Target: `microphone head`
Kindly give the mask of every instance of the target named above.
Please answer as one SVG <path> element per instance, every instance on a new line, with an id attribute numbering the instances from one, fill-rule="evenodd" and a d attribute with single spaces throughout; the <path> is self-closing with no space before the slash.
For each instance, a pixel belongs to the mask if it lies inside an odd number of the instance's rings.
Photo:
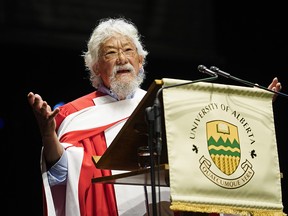
<path id="1" fill-rule="evenodd" d="M 216 66 L 211 66 L 210 69 L 211 70 L 215 72 L 219 72 L 219 68 L 215 67 Z"/>
<path id="2" fill-rule="evenodd" d="M 206 72 L 207 67 L 203 65 L 198 65 L 198 70 L 203 73 L 207 73 Z"/>
<path id="3" fill-rule="evenodd" d="M 208 74 L 208 75 L 217 77 L 218 75 L 213 71 L 209 70 L 206 66 L 202 65 L 198 65 L 198 70 L 203 73 Z"/>

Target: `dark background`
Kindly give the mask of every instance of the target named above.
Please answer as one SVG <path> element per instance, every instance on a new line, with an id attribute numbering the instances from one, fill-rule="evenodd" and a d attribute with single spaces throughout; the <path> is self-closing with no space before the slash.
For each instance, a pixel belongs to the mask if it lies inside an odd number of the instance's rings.
<path id="1" fill-rule="evenodd" d="M 148 52 L 146 70 L 148 74 L 143 87 L 147 89 L 154 79 L 169 78 L 194 80 L 206 76 L 196 70 L 199 63 L 208 66 L 214 65 L 234 76 L 268 87 L 273 77 L 277 76 L 283 85 L 282 93 L 288 93 L 287 22 L 288 15 L 285 4 L 279 1 L 255 3 L 239 1 L 210 1 L 196 0 L 192 1 L 138 0 L 117 1 L 113 0 L 98 1 L 86 0 L 41 0 L 2 0 L 0 4 L 0 15 L 1 79 L 0 135 L 1 141 L 1 161 L 2 205 L 13 215 L 25 214 L 32 215 L 42 215 L 42 203 L 40 161 L 41 140 L 35 119 L 25 97 L 29 91 L 39 93 L 52 105 L 62 101 L 67 102 L 93 90 L 89 83 L 81 54 L 86 48 L 86 43 L 98 20 L 102 18 L 123 16 L 133 21 L 138 27 Z M 287 161 L 285 149 L 286 145 L 288 98 L 279 96 L 274 104 L 275 124 L 281 172 L 285 175 L 282 181 L 283 203 L 287 214 Z M 231 80 L 221 78 L 216 82 L 241 85 Z"/>

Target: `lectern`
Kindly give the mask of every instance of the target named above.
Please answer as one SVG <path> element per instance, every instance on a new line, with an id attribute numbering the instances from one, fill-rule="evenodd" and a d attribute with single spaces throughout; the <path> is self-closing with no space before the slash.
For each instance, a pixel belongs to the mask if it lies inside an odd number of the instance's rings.
<path id="1" fill-rule="evenodd" d="M 154 166 L 150 168 L 139 169 L 137 158 L 137 148 L 151 142 L 151 132 L 147 126 L 148 119 L 145 113 L 148 107 L 152 107 L 155 103 L 155 98 L 159 99 L 163 105 L 161 112 L 161 154 L 156 168 L 160 177 L 159 185 L 171 187 L 171 209 L 176 211 L 207 212 L 215 212 L 231 214 L 275 215 L 284 216 L 281 195 L 281 174 L 279 168 L 272 104 L 273 93 L 256 88 L 204 82 L 204 80 L 189 81 L 164 78 L 160 81 L 156 79 L 149 88 L 146 94 L 129 118 L 104 154 L 100 159 L 93 157 L 96 167 L 101 169 L 122 170 L 128 172 L 113 176 L 91 179 L 96 183 L 128 184 L 135 185 L 153 185 L 154 180 L 152 175 Z M 162 90 L 161 98 L 157 98 L 160 90 Z"/>
<path id="2" fill-rule="evenodd" d="M 122 128 L 105 152 L 101 157 L 96 163 L 96 167 L 100 169 L 118 170 L 133 171 L 139 169 L 137 158 L 137 151 L 138 147 L 147 145 L 149 136 L 147 125 L 146 112 L 147 107 L 153 106 L 157 91 L 162 87 L 162 80 L 155 80 L 148 89 L 144 97 L 138 105 Z M 168 164 L 167 148 L 164 146 L 162 149 L 161 159 L 160 164 Z M 163 135 L 162 140 L 163 145 L 166 145 L 165 136 Z M 165 129 L 163 126 L 162 128 L 163 132 Z"/>

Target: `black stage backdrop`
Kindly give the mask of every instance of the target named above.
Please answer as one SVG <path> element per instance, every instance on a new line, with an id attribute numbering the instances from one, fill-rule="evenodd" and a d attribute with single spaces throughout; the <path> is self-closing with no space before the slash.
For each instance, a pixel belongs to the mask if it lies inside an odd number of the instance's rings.
<path id="1" fill-rule="evenodd" d="M 192 80 L 206 76 L 196 70 L 199 63 L 208 66 L 214 65 L 235 76 L 267 87 L 273 77 L 277 76 L 283 85 L 282 92 L 288 93 L 287 30 L 287 14 L 284 10 L 284 4 L 275 3 L 266 5 L 262 2 L 258 5 L 242 4 L 207 1 L 194 1 L 188 5 L 181 1 L 141 1 L 137 5 L 132 1 L 128 1 L 121 6 L 117 1 L 109 1 L 101 4 L 90 1 L 72 1 L 68 4 L 64 1 L 48 1 L 42 3 L 31 1 L 6 1 L 2 3 L 0 11 L 1 33 L 0 37 L 1 53 L 1 91 L 0 122 L 2 126 L 0 130 L 1 145 L 2 185 L 4 207 L 14 215 L 22 214 L 37 215 L 42 215 L 42 203 L 40 163 L 41 138 L 32 111 L 28 105 L 26 97 L 29 91 L 41 94 L 52 106 L 60 102 L 67 102 L 93 90 L 89 83 L 81 55 L 86 48 L 86 42 L 98 19 L 109 16 L 113 17 L 121 15 L 134 21 L 143 35 L 143 40 L 149 53 L 146 66 L 147 76 L 143 88 L 147 89 L 153 80 L 164 78 L 187 79 Z M 283 202 L 287 214 L 287 160 L 285 151 L 287 127 L 288 98 L 278 97 L 274 105 L 275 124 L 278 146 L 281 172 L 285 175 L 282 180 Z M 221 77 L 217 82 L 231 84 L 242 85 Z"/>

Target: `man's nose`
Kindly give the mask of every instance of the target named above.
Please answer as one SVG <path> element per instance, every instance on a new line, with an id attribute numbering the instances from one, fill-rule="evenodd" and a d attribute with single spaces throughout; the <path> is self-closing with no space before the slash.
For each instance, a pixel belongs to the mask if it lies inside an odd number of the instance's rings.
<path id="1" fill-rule="evenodd" d="M 125 54 L 121 49 L 118 53 L 118 59 L 117 57 L 118 63 L 124 64 L 125 62 L 126 64 L 128 60 L 126 55 Z"/>

